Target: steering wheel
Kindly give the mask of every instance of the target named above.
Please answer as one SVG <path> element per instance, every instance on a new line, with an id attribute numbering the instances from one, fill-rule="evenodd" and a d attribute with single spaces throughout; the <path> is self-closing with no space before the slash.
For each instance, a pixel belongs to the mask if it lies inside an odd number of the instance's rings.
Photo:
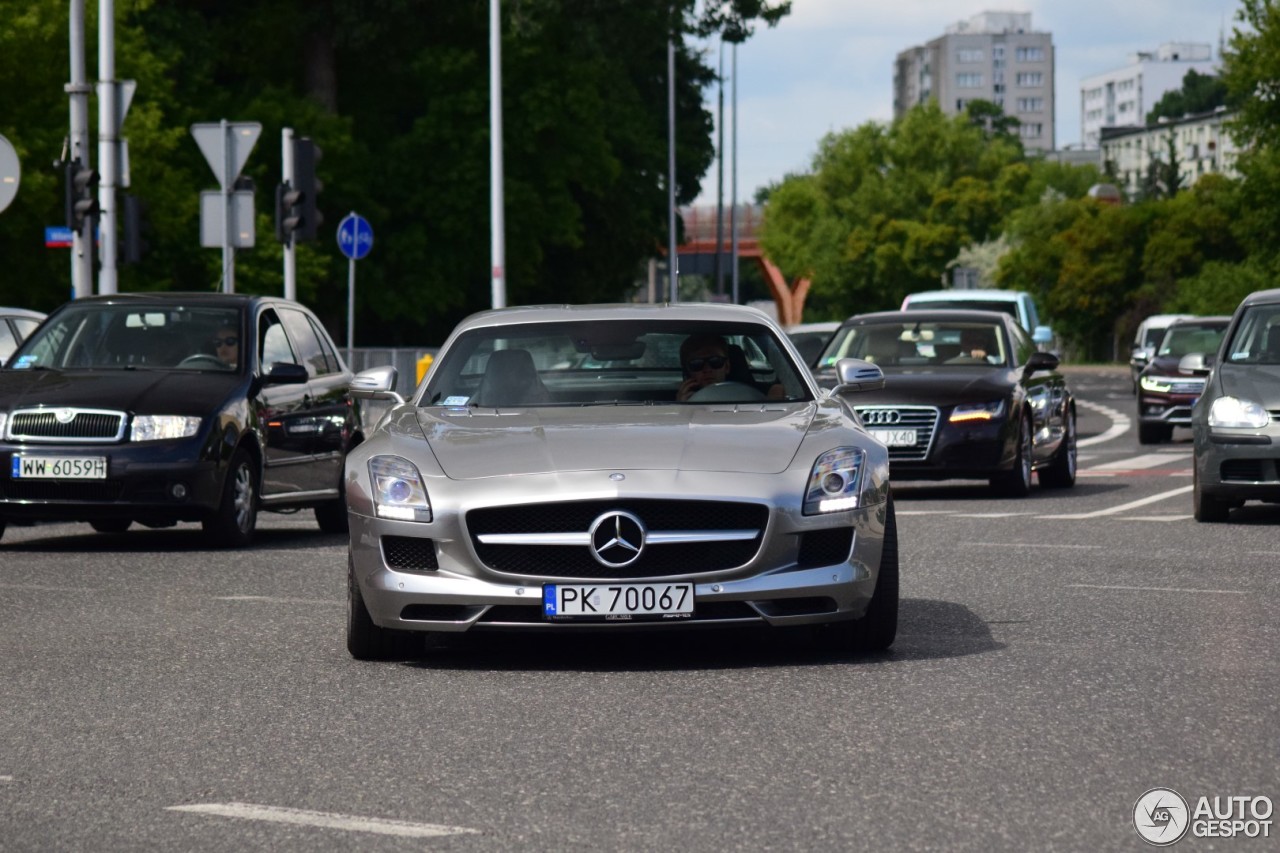
<path id="1" fill-rule="evenodd" d="M 722 381 L 702 387 L 688 397 L 688 402 L 749 402 L 765 400 L 767 396 L 757 388 L 748 384 L 732 381 Z"/>
<path id="2" fill-rule="evenodd" d="M 227 365 L 215 356 L 204 354 L 196 354 L 187 357 L 178 363 L 177 367 L 212 367 L 223 370 L 231 369 Z"/>

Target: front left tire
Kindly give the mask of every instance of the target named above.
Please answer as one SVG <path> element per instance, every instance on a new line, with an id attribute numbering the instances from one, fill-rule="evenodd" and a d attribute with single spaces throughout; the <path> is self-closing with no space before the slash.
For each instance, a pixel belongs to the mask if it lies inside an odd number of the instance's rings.
<path id="1" fill-rule="evenodd" d="M 354 564 L 349 554 L 348 579 L 348 596 L 346 642 L 349 653 L 354 659 L 364 661 L 380 661 L 391 660 L 404 654 L 409 647 L 409 637 L 406 632 L 382 628 L 374 623 L 363 600 L 359 585 L 354 575 Z"/>
<path id="2" fill-rule="evenodd" d="M 223 547 L 245 547 L 251 542 L 256 528 L 258 478 L 252 455 L 240 447 L 233 454 L 224 483 L 220 504 L 215 513 L 202 521 L 203 531 L 212 545 Z"/>
<path id="3" fill-rule="evenodd" d="M 1205 523 L 1222 523 L 1228 521 L 1230 503 L 1224 500 L 1204 492 L 1197 468 L 1193 466 L 1193 508 L 1195 521 Z"/>
<path id="4" fill-rule="evenodd" d="M 991 478 L 990 485 L 1000 495 L 1007 497 L 1025 497 L 1030 493 L 1032 480 L 1032 428 L 1030 417 L 1024 413 L 1020 419 L 1017 440 L 1017 452 L 1013 467 L 1008 471 Z"/>

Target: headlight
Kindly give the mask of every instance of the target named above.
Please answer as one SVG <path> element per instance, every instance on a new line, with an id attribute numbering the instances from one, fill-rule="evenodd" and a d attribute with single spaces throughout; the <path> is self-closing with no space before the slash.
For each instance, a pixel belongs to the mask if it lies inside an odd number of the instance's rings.
<path id="1" fill-rule="evenodd" d="M 130 438 L 135 442 L 187 438 L 196 434 L 202 420 L 198 417 L 157 415 L 136 415 L 133 419 Z"/>
<path id="2" fill-rule="evenodd" d="M 368 466 L 373 488 L 373 494 L 377 517 L 409 521 L 430 522 L 432 518 L 430 502 L 421 477 L 415 465 L 407 460 L 397 456 L 374 456 L 369 459 Z"/>
<path id="3" fill-rule="evenodd" d="M 1160 393 L 1169 393 L 1172 389 L 1172 385 L 1170 380 L 1166 378 L 1143 375 L 1140 379 L 1140 386 L 1144 390 Z"/>
<path id="4" fill-rule="evenodd" d="M 951 413 L 949 419 L 950 423 L 956 423 L 972 421 L 988 421 L 1001 417 L 1004 412 L 1004 401 L 1000 400 L 991 403 L 971 404 L 964 404 L 956 406 Z"/>
<path id="5" fill-rule="evenodd" d="M 860 479 L 865 456 L 864 451 L 858 448 L 846 447 L 828 451 L 818 458 L 813 467 L 805 494 L 802 514 L 811 515 L 852 509 L 859 505 Z"/>
<path id="6" fill-rule="evenodd" d="M 5 428 L 7 420 L 7 413 L 0 412 L 0 438 L 4 438 L 3 437 L 5 433 Z"/>
<path id="7" fill-rule="evenodd" d="M 1214 401 L 1209 412 L 1208 422 L 1211 427 L 1246 428 L 1258 429 L 1266 426 L 1270 419 L 1268 412 L 1258 403 L 1229 396 L 1224 396 Z"/>

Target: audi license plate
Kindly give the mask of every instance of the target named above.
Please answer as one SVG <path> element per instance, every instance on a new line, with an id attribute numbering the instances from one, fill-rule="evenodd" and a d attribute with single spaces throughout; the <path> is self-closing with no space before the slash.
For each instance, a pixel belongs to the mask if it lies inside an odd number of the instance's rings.
<path id="1" fill-rule="evenodd" d="M 38 479 L 83 480 L 107 479 L 107 460 L 105 456 L 91 457 L 35 456 L 13 454 L 11 465 L 11 479 Z"/>
<path id="2" fill-rule="evenodd" d="M 873 436 L 887 446 L 894 447 L 915 446 L 917 439 L 917 432 L 913 429 L 897 429 L 893 430 L 879 429 L 869 430 Z"/>
<path id="3" fill-rule="evenodd" d="M 628 621 L 685 619 L 693 616 L 694 598 L 693 585 L 688 583 L 657 583 L 653 584 L 565 584 L 547 585 L 543 586 L 544 616 L 548 621 Z"/>

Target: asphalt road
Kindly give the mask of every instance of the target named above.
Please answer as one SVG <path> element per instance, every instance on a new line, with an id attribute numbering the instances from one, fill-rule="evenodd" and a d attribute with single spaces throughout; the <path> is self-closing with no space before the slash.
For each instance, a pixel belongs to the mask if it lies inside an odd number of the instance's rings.
<path id="1" fill-rule="evenodd" d="M 1191 517 L 1189 434 L 1157 448 L 1141 447 L 1125 421 L 1135 406 L 1124 370 L 1074 370 L 1068 377 L 1081 402 L 1081 476 L 1074 490 L 998 500 L 977 482 L 897 486 L 903 577 L 900 639 L 886 655 L 848 661 L 768 634 L 715 632 L 557 639 L 501 634 L 436 650 L 422 660 L 379 664 L 353 662 L 344 648 L 345 539 L 319 534 L 309 514 L 262 517 L 259 544 L 248 552 L 205 550 L 195 526 L 103 536 L 83 524 L 9 528 L 0 544 L 0 850 L 230 850 L 1141 850 L 1131 817 L 1136 800 L 1151 787 L 1166 786 L 1186 796 L 1280 796 L 1280 579 L 1280 506 L 1248 505 L 1224 525 L 1198 525 Z M 1183 839 L 1180 849 L 1275 850 L 1272 839 Z"/>

